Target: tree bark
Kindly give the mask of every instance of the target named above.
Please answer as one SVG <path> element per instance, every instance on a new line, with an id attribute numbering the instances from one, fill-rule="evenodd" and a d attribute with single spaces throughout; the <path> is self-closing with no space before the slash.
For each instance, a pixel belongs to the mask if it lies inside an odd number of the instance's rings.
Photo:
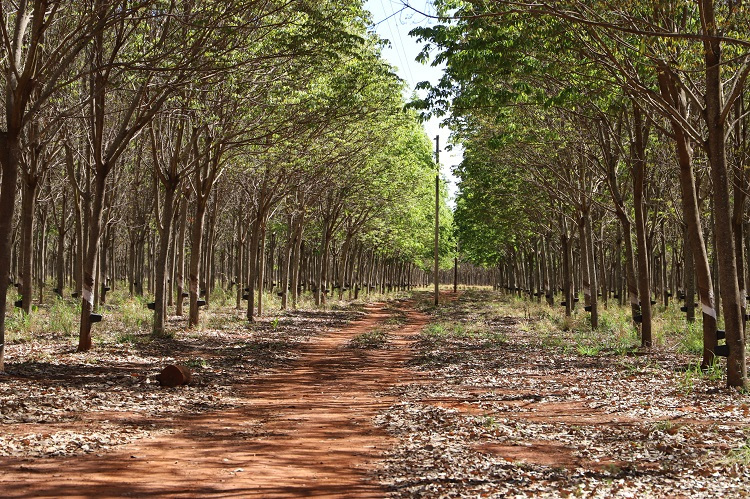
<path id="1" fill-rule="evenodd" d="M 260 213 L 258 213 L 254 222 L 250 242 L 250 246 L 248 252 L 248 295 L 247 318 L 251 323 L 254 319 L 255 311 L 254 300 L 255 302 L 255 288 L 257 277 L 258 255 L 258 251 L 261 227 Z"/>
<path id="2" fill-rule="evenodd" d="M 38 191 L 38 178 L 35 172 L 37 166 L 29 166 L 32 171 L 23 173 L 22 192 L 21 227 L 21 240 L 22 242 L 20 250 L 21 257 L 20 290 L 22 298 L 22 310 L 28 315 L 31 310 L 31 306 L 33 290 L 33 264 L 34 248 L 33 244 L 34 236 L 35 214 L 35 209 Z"/>
<path id="3" fill-rule="evenodd" d="M 204 222 L 205 224 L 206 197 L 197 196 L 196 203 L 193 229 L 191 236 L 191 251 L 189 265 L 189 326 L 194 326 L 198 325 L 199 319 L 199 311 L 198 302 L 199 298 L 200 276 L 201 271 L 200 264 L 202 249 Z"/>
<path id="4" fill-rule="evenodd" d="M 104 195 L 106 186 L 106 178 L 109 171 L 108 165 L 99 163 L 97 166 L 94 181 L 94 188 L 91 213 L 88 226 L 89 226 L 87 250 L 83 268 L 83 277 L 81 301 L 81 317 L 80 322 L 78 351 L 82 352 L 90 350 L 92 346 L 91 329 L 91 315 L 94 311 L 94 292 L 96 284 L 95 280 L 96 264 L 97 264 L 102 221 Z"/>
<path id="5" fill-rule="evenodd" d="M 187 217 L 188 198 L 186 193 L 182 199 L 180 205 L 180 222 L 179 233 L 177 243 L 175 250 L 177 253 L 177 269 L 176 303 L 176 316 L 183 316 L 184 295 L 184 278 L 185 256 L 185 244 Z"/>
<path id="6" fill-rule="evenodd" d="M 702 229 L 692 162 L 693 151 L 685 132 L 676 120 L 670 120 L 674 134 L 676 153 L 679 169 L 679 176 L 683 211 L 690 248 L 692 253 L 695 272 L 695 277 L 700 299 L 703 321 L 703 353 L 702 368 L 707 368 L 712 364 L 717 343 L 716 330 L 717 325 L 714 293 L 711 274 Z M 660 89 L 662 96 L 674 105 L 675 109 L 683 116 L 687 115 L 685 90 L 679 89 L 677 84 L 666 68 L 658 73 Z M 693 303 L 686 302 L 688 308 Z"/>
<path id="7" fill-rule="evenodd" d="M 258 253 L 258 298 L 257 315 L 262 317 L 263 311 L 263 302 L 264 284 L 266 261 L 265 257 L 266 241 L 266 227 L 265 220 L 263 220 L 260 229 L 260 235 Z"/>
<path id="8" fill-rule="evenodd" d="M 2 177 L 0 187 L 0 213 L 4 214 L 0 219 L 0 372 L 4 371 L 5 339 L 5 320 L 7 304 L 7 289 L 10 277 L 12 236 L 13 230 L 13 215 L 17 191 L 16 186 L 21 156 L 20 140 L 19 135 L 20 131 L 10 131 L 0 132 L 0 166 L 2 170 Z"/>
<path id="9" fill-rule="evenodd" d="M 165 184 L 165 192 L 162 210 L 161 221 L 159 225 L 159 249 L 155 269 L 155 296 L 154 317 L 152 330 L 152 334 L 156 336 L 164 335 L 165 331 L 166 307 L 166 273 L 172 229 L 172 223 L 174 216 L 174 203 L 177 184 Z"/>
<path id="10" fill-rule="evenodd" d="M 58 232 L 56 260 L 56 293 L 59 297 L 63 297 L 63 290 L 65 283 L 65 237 L 67 233 L 66 223 L 67 209 L 67 200 L 66 191 L 63 190 L 61 206 L 59 219 L 57 223 L 57 232 Z"/>
<path id="11" fill-rule="evenodd" d="M 684 257 L 685 261 L 684 268 L 684 284 L 685 288 L 684 293 L 685 298 L 684 301 L 686 309 L 686 320 L 689 324 L 695 322 L 695 294 L 696 290 L 694 257 L 692 251 L 691 243 L 689 239 L 691 237 L 686 227 L 684 237 Z"/>
<path id="12" fill-rule="evenodd" d="M 727 382 L 730 387 L 748 388 L 747 371 L 745 357 L 745 344 L 738 278 L 732 229 L 728 174 L 726 162 L 725 139 L 725 123 L 722 115 L 721 46 L 717 31 L 713 0 L 700 0 L 699 5 L 703 30 L 706 36 L 703 40 L 705 63 L 705 118 L 708 134 L 708 153 L 713 185 L 713 202 L 714 206 L 716 247 L 719 266 L 719 280 L 726 335 L 726 343 L 729 349 L 727 364 Z"/>
<path id="13" fill-rule="evenodd" d="M 641 112 L 637 105 L 633 105 L 633 111 L 634 125 L 633 130 L 634 138 L 631 158 L 633 171 L 634 208 L 637 246 L 638 278 L 638 285 L 640 298 L 641 320 L 641 347 L 652 347 L 652 323 L 650 283 L 650 274 L 645 224 L 646 216 L 646 209 L 644 195 L 645 186 L 646 148 L 645 142 L 648 136 L 648 132 L 644 130 Z"/>

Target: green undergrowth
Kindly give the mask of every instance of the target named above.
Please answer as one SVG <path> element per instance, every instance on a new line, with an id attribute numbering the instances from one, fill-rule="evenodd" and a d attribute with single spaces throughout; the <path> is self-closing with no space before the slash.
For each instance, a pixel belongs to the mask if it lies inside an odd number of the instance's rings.
<path id="1" fill-rule="evenodd" d="M 724 371 L 719 361 L 715 358 L 714 361 L 708 368 L 702 368 L 699 362 L 694 362 L 687 366 L 679 380 L 679 387 L 682 392 L 687 395 L 692 394 L 699 383 L 703 381 L 718 381 L 722 379 L 724 375 Z"/>
<path id="2" fill-rule="evenodd" d="M 236 308 L 236 288 L 224 289 L 218 286 L 210 293 L 208 306 L 201 308 L 199 323 L 196 327 L 188 327 L 189 300 L 185 298 L 182 317 L 175 316 L 175 305 L 167 306 L 167 320 L 165 332 L 159 339 L 171 339 L 181 337 L 198 337 L 212 330 L 264 329 L 277 330 L 287 321 L 286 317 L 297 313 L 291 305 L 290 295 L 288 311 L 281 310 L 281 299 L 276 290 L 263 290 L 263 315 L 257 322 L 249 323 L 246 319 L 247 300 L 241 301 L 240 309 Z M 38 341 L 62 341 L 74 344 L 78 335 L 81 310 L 81 300 L 72 296 L 72 290 L 68 288 L 63 289 L 63 298 L 58 297 L 53 291 L 54 285 L 49 281 L 43 288 L 43 301 L 39 303 L 36 289 L 30 315 L 12 306 L 20 298 L 17 289 L 11 286 L 7 290 L 6 343 L 10 345 Z M 96 312 L 103 316 L 103 321 L 92 325 L 94 346 L 111 345 L 135 346 L 147 344 L 155 338 L 151 334 L 154 312 L 147 307 L 154 299 L 152 294 L 131 296 L 127 282 L 117 281 L 106 294 L 106 303 L 101 304 Z M 296 310 L 303 313 L 312 312 L 361 311 L 367 304 L 409 298 L 412 293 L 399 291 L 388 294 L 360 292 L 357 299 L 349 300 L 349 293 L 345 292 L 342 300 L 338 300 L 338 293 L 328 299 L 324 305 L 316 306 L 312 292 L 304 292 L 300 295 Z M 401 310 L 388 305 L 391 316 L 383 326 L 394 327 L 406 323 L 406 316 Z"/>
<path id="3" fill-rule="evenodd" d="M 604 353 L 627 353 L 640 345 L 640 330 L 633 324 L 630 307 L 622 307 L 612 301 L 605 307 L 600 302 L 598 327 L 592 330 L 590 313 L 584 311 L 582 306 L 578 305 L 570 317 L 565 316 L 563 307 L 551 308 L 545 303 L 528 302 L 516 297 L 502 297 L 490 308 L 497 314 L 515 317 L 520 319 L 519 327 L 538 336 L 545 345 L 551 347 L 561 346 L 567 333 L 573 336 L 580 354 L 588 356 Z M 656 304 L 652 309 L 652 347 L 676 351 L 689 354 L 701 354 L 703 341 L 701 320 L 691 323 L 687 323 L 678 303 L 665 307 Z"/>
<path id="4" fill-rule="evenodd" d="M 729 451 L 723 458 L 719 459 L 718 464 L 724 466 L 737 466 L 746 467 L 750 466 L 750 438 L 747 438 L 744 444 Z M 746 428 L 744 432 L 746 437 L 748 436 L 748 431 Z"/>
<path id="5" fill-rule="evenodd" d="M 420 295 L 419 308 L 432 316 L 432 322 L 419 337 L 422 341 L 434 343 L 469 340 L 501 343 L 507 340 L 507 333 L 498 324 L 506 322 L 522 332 L 532 341 L 544 348 L 560 350 L 584 357 L 592 357 L 604 355 L 634 355 L 639 352 L 641 343 L 640 328 L 633 324 L 630 306 L 621 306 L 612 299 L 606 306 L 600 300 L 599 307 L 598 328 L 592 329 L 590 313 L 584 311 L 582 301 L 577 304 L 571 316 L 565 316 L 565 308 L 559 305 L 559 295 L 552 307 L 543 300 L 539 301 L 490 290 L 465 290 L 458 301 L 435 308 L 429 293 Z M 692 355 L 700 355 L 703 345 L 702 323 L 699 313 L 696 322 L 688 323 L 685 319 L 685 314 L 679 310 L 680 302 L 672 301 L 668 307 L 658 304 L 652 306 L 652 347 L 657 350 L 672 351 Z"/>
<path id="6" fill-rule="evenodd" d="M 9 312 L 6 318 L 6 343 L 22 343 L 32 341 L 36 338 L 44 336 L 60 336 L 69 337 L 77 332 L 80 315 L 80 304 L 54 297 L 51 304 L 40 307 L 33 305 L 30 314 L 26 314 L 21 308 L 9 308 Z M 13 302 L 8 303 L 12 306 Z"/>

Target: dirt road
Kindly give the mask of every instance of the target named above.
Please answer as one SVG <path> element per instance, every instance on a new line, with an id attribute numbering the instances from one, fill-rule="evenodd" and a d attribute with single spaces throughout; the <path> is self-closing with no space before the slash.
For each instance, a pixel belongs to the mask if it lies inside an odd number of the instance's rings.
<path id="1" fill-rule="evenodd" d="M 241 390 L 242 404 L 229 411 L 207 413 L 177 422 L 173 433 L 139 441 L 105 454 L 17 461 L 6 459 L 0 475 L 0 489 L 3 497 L 381 497 L 386 494 L 371 474 L 383 452 L 392 442 L 386 434 L 372 425 L 373 415 L 393 403 L 393 399 L 378 394 L 392 385 L 415 382 L 417 374 L 404 367 L 411 354 L 408 338 L 423 328 L 427 318 L 402 302 L 406 322 L 389 332 L 388 348 L 363 350 L 346 347 L 353 337 L 372 330 L 393 315 L 381 303 L 368 306 L 365 318 L 314 339 L 291 366 L 261 377 Z"/>

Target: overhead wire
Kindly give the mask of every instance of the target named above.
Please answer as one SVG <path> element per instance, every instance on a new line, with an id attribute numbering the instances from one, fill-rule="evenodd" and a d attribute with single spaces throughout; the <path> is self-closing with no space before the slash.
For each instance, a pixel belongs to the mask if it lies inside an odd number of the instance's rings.
<path id="1" fill-rule="evenodd" d="M 415 84 L 412 72 L 411 71 L 408 58 L 404 49 L 403 40 L 398 29 L 395 30 L 398 35 L 398 43 L 399 47 L 393 47 L 402 69 L 409 75 L 411 87 Z M 390 40 L 392 45 L 396 45 L 396 36 L 394 36 L 393 29 L 390 22 L 391 18 L 403 11 L 405 7 L 397 11 L 392 13 L 380 22 L 386 22 L 386 25 L 390 34 Z M 380 0 L 381 7 L 383 12 L 387 12 L 384 2 L 384 0 Z"/>

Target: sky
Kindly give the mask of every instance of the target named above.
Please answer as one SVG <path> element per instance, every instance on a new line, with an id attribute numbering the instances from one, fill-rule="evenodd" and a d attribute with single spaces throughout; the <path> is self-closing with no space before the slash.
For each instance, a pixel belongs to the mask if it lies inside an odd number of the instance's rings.
<path id="1" fill-rule="evenodd" d="M 390 41 L 390 46 L 383 49 L 383 57 L 397 69 L 397 73 L 407 84 L 407 98 L 411 96 L 417 84 L 422 81 L 438 82 L 442 75 L 442 69 L 416 62 L 416 58 L 422 48 L 422 44 L 408 34 L 413 28 L 431 24 L 435 21 L 404 7 L 402 0 L 367 0 L 364 7 L 371 12 L 376 33 L 382 38 Z M 456 178 L 452 175 L 451 168 L 459 164 L 462 158 L 462 152 L 459 147 L 445 152 L 450 133 L 449 129 L 439 127 L 439 121 L 434 118 L 425 124 L 425 129 L 434 144 L 436 135 L 440 137 L 440 159 L 442 176 L 448 181 L 448 190 L 451 197 L 450 205 L 454 206 L 453 199 L 456 193 Z M 429 0 L 409 0 L 409 4 L 422 12 L 433 13 L 434 8 Z"/>

